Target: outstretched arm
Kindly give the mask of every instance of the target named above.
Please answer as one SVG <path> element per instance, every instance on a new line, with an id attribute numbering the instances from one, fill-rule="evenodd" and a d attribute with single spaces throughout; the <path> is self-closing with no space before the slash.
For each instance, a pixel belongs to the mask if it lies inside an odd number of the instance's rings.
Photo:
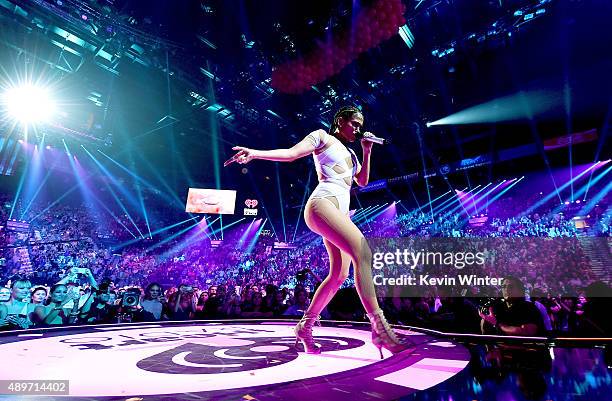
<path id="1" fill-rule="evenodd" d="M 312 153 L 315 149 L 315 146 L 311 140 L 307 137 L 292 147 L 288 149 L 259 150 L 236 146 L 231 149 L 238 151 L 233 157 L 227 160 L 224 164 L 225 167 L 234 162 L 238 162 L 240 164 L 245 164 L 255 159 L 259 159 L 273 161 L 290 162 L 308 155 Z"/>

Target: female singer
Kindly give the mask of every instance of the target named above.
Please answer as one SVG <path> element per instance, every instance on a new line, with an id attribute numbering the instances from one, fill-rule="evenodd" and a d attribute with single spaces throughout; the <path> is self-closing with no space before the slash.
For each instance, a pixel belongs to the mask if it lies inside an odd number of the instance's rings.
<path id="1" fill-rule="evenodd" d="M 371 271 L 372 253 L 362 233 L 349 217 L 350 188 L 353 180 L 360 186 L 366 186 L 369 180 L 370 160 L 373 143 L 365 138 L 374 136 L 367 132 L 362 135 L 361 144 L 363 151 L 363 160 L 360 164 L 354 152 L 345 145 L 356 140 L 364 123 L 364 117 L 360 110 L 354 107 L 343 107 L 335 115 L 329 133 L 321 129 L 311 132 L 301 141 L 289 149 L 258 150 L 237 146 L 232 148 L 238 152 L 224 163 L 224 167 L 234 162 L 245 164 L 255 159 L 288 162 L 313 154 L 319 183 L 311 195 L 304 209 L 304 216 L 307 226 L 314 232 L 322 236 L 330 261 L 330 270 L 328 275 L 316 291 L 308 309 L 295 328 L 296 342 L 301 341 L 307 354 L 317 354 L 321 352 L 312 335 L 312 326 L 318 321 L 321 310 L 328 304 L 348 275 L 350 263 L 354 266 L 356 288 L 372 326 L 372 341 L 379 350 L 381 357 L 383 347 L 394 353 L 411 348 L 408 344 L 401 342 L 389 326 L 377 301 Z"/>

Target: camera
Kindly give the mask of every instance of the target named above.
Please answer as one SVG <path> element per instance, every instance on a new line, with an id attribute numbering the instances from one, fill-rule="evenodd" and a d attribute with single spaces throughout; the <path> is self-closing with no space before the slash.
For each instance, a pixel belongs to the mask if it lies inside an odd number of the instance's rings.
<path id="1" fill-rule="evenodd" d="M 490 307 L 494 306 L 496 300 L 492 298 L 486 298 L 481 304 L 479 308 L 479 310 L 482 314 L 487 315 L 489 315 L 489 311 Z"/>
<path id="2" fill-rule="evenodd" d="M 128 307 L 134 307 L 139 305 L 140 301 L 140 292 L 135 290 L 127 290 L 127 291 L 123 293 L 122 297 L 121 306 Z"/>

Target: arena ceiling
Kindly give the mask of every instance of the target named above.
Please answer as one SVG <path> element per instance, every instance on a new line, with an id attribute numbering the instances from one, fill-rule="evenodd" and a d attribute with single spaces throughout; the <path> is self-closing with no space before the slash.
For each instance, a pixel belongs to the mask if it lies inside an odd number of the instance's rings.
<path id="1" fill-rule="evenodd" d="M 271 88 L 272 67 L 304 55 L 343 30 L 349 29 L 359 11 L 373 5 L 374 1 L 256 1 L 186 0 L 181 2 L 120 0 L 1 0 L 3 74 L 18 74 L 24 67 L 60 82 L 62 97 L 75 100 L 66 109 L 71 116 L 64 124 L 96 138 L 84 146 L 98 147 L 126 166 L 148 162 L 152 169 L 139 169 L 139 175 L 163 177 L 179 195 L 189 186 L 241 189 L 277 207 L 281 191 L 285 209 L 300 208 L 306 186 L 313 188 L 314 176 L 308 185 L 307 169 L 313 169 L 310 159 L 277 168 L 273 163 L 255 162 L 243 168 L 220 168 L 235 144 L 261 148 L 289 147 L 311 131 L 329 122 L 335 109 L 350 102 L 363 108 L 366 118 L 366 129 L 393 140 L 394 145 L 374 151 L 372 179 L 396 177 L 422 170 L 424 163 L 429 170 L 467 158 L 595 128 L 605 138 L 609 120 L 612 58 L 607 50 L 612 44 L 607 18 L 612 10 L 608 1 L 527 0 L 404 0 L 406 24 L 415 41 L 410 48 L 398 34 L 359 55 L 338 73 L 301 94 L 285 94 Z M 425 123 L 498 98 L 544 91 L 555 99 L 552 105 L 533 118 L 495 123 L 482 123 L 425 128 Z M 502 178 L 545 167 L 545 158 L 558 165 L 568 164 L 567 152 L 557 152 L 457 174 L 455 183 Z M 592 161 L 597 150 L 610 145 L 602 140 L 576 148 L 575 163 Z M 82 141 L 66 132 L 58 132 L 71 140 Z M 435 180 L 429 185 L 443 185 Z"/>

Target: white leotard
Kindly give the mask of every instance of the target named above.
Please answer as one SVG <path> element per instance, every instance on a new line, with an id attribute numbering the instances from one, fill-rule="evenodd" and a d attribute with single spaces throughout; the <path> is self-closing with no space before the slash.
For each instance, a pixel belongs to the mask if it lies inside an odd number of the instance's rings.
<path id="1" fill-rule="evenodd" d="M 345 146 L 338 140 L 334 138 L 322 129 L 318 129 L 305 137 L 312 142 L 315 148 L 313 155 L 319 183 L 311 195 L 309 199 L 319 199 L 333 197 L 337 199 L 340 211 L 348 215 L 350 203 L 350 190 L 355 174 L 360 169 L 360 165 L 356 155 L 353 151 Z M 330 140 L 334 142 L 326 149 L 324 149 Z M 349 168 L 348 159 L 352 160 L 352 168 Z M 351 179 L 349 184 L 344 180 Z M 338 170 L 343 172 L 335 171 L 334 166 Z"/>

